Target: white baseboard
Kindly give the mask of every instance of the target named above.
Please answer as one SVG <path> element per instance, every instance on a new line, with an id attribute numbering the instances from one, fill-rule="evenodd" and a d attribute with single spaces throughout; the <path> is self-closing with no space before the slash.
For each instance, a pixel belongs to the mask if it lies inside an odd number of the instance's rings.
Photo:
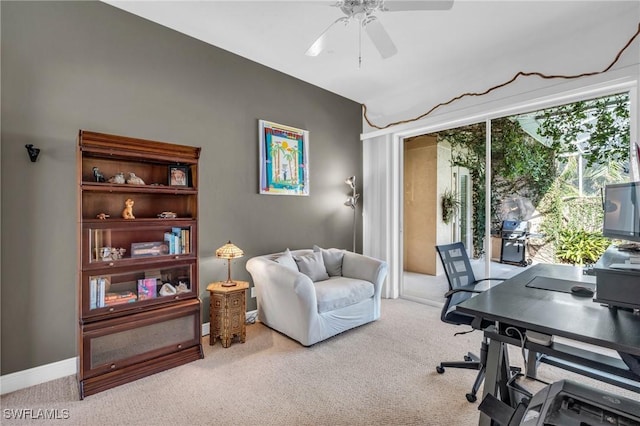
<path id="1" fill-rule="evenodd" d="M 68 359 L 1 376 L 0 377 L 0 395 L 2 395 L 32 386 L 71 375 L 77 374 L 77 366 L 78 358 L 74 357 Z M 246 320 L 249 322 L 256 321 L 257 315 L 257 310 L 246 312 Z M 202 323 L 202 336 L 210 335 L 210 322 Z"/>
<path id="2" fill-rule="evenodd" d="M 245 321 L 248 323 L 253 323 L 258 321 L 257 318 L 257 310 L 252 310 L 254 311 L 249 311 L 245 313 Z M 211 334 L 210 333 L 210 323 L 208 322 L 202 324 L 202 334 L 203 336 Z"/>
<path id="3" fill-rule="evenodd" d="M 53 380 L 71 375 L 75 375 L 77 371 L 77 357 L 67 359 L 9 374 L 0 377 L 0 394 L 4 394 Z"/>

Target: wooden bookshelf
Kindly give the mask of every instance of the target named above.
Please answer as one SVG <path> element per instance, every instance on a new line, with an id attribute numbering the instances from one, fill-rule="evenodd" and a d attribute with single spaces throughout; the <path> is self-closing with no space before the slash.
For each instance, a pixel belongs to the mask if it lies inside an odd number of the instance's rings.
<path id="1" fill-rule="evenodd" d="M 81 398 L 203 357 L 201 342 L 201 310 L 198 286 L 198 196 L 197 173 L 200 148 L 80 130 L 78 139 L 77 162 L 79 237 L 78 249 L 79 351 L 78 380 Z M 186 185 L 171 186 L 170 167 L 188 171 Z M 134 219 L 123 218 L 124 202 L 133 199 L 132 211 Z M 120 173 L 126 178 L 124 183 L 114 178 Z"/>

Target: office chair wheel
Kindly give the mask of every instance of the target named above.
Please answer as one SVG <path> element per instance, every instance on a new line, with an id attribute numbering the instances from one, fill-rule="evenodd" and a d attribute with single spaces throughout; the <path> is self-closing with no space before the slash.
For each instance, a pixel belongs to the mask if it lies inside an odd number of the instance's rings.
<path id="1" fill-rule="evenodd" d="M 476 395 L 471 393 L 468 393 L 465 395 L 468 402 L 472 403 L 477 401 L 477 399 Z"/>
<path id="2" fill-rule="evenodd" d="M 446 371 L 445 370 L 442 366 L 438 366 L 437 365 L 436 370 L 438 374 L 442 374 Z"/>

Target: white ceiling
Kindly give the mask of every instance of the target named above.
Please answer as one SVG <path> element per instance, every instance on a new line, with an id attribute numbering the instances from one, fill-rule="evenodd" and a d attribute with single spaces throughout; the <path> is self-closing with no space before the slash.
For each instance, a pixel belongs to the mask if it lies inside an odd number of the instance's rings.
<path id="1" fill-rule="evenodd" d="M 358 68 L 358 27 L 353 23 L 346 27 L 340 25 L 333 27 L 328 40 L 328 49 L 318 57 L 305 56 L 305 51 L 330 23 L 343 15 L 339 8 L 332 7 L 335 1 L 119 1 L 106 0 L 109 4 L 300 79 L 367 106 L 370 110 L 382 115 L 391 111 L 405 111 L 420 102 L 420 90 L 435 90 L 453 78 L 463 83 L 470 78 L 464 71 L 476 64 L 499 63 L 504 57 L 525 58 L 546 54 L 541 48 L 568 39 L 575 43 L 575 34 L 629 14 L 638 14 L 638 1 L 491 1 L 455 0 L 452 9 L 440 11 L 384 12 L 377 15 L 399 50 L 397 55 L 383 60 L 363 32 L 362 47 L 362 65 Z M 625 43 L 616 41 L 612 55 Z M 467 87 L 472 91 L 487 87 Z M 592 40 L 585 36 L 587 46 Z"/>

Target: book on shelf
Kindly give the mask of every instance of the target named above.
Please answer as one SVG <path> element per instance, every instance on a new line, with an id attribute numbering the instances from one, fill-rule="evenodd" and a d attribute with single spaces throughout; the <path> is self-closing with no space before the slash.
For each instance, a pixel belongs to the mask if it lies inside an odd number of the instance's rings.
<path id="1" fill-rule="evenodd" d="M 97 307 L 100 308 L 105 307 L 105 301 L 106 287 L 107 285 L 105 277 L 99 277 L 97 280 Z"/>
<path id="2" fill-rule="evenodd" d="M 165 233 L 164 234 L 164 240 L 167 244 L 169 248 L 169 254 L 176 254 L 175 251 L 175 243 L 174 234 L 167 232 Z"/>
<path id="3" fill-rule="evenodd" d="M 103 245 L 102 240 L 102 231 L 97 229 L 96 229 L 94 230 L 93 231 L 93 259 L 94 261 L 98 261 L 102 260 L 100 250 Z"/>
<path id="4" fill-rule="evenodd" d="M 93 277 L 91 277 L 89 281 L 89 291 L 90 309 L 92 310 L 97 308 L 98 288 L 98 279 Z"/>
<path id="5" fill-rule="evenodd" d="M 172 234 L 174 235 L 175 249 L 175 253 L 172 254 L 180 254 L 184 253 L 182 249 L 182 241 L 181 237 L 182 233 L 182 229 L 178 227 L 172 227 Z"/>
<path id="6" fill-rule="evenodd" d="M 157 278 L 146 278 L 138 280 L 138 300 L 146 300 L 154 298 L 157 296 Z"/>
<path id="7" fill-rule="evenodd" d="M 170 254 L 168 244 L 163 241 L 157 242 L 151 242 L 131 243 L 131 257 L 146 256 L 153 256 Z"/>
<path id="8" fill-rule="evenodd" d="M 138 298 L 134 292 L 128 291 L 123 292 L 109 292 L 105 294 L 105 305 L 108 306 L 116 305 L 135 302 Z"/>
<path id="9" fill-rule="evenodd" d="M 172 255 L 175 254 L 186 254 L 190 253 L 190 230 L 177 227 L 172 227 L 171 232 L 165 232 L 163 238 L 168 248 L 168 254 Z"/>

